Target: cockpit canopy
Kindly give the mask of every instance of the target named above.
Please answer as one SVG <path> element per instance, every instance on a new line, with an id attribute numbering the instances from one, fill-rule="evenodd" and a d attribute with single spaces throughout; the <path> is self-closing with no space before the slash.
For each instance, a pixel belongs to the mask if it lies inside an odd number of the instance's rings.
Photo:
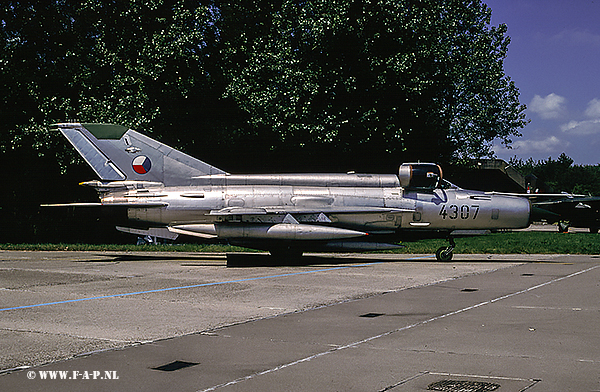
<path id="1" fill-rule="evenodd" d="M 431 190 L 438 187 L 442 180 L 442 170 L 439 165 L 430 163 L 403 163 L 399 169 L 399 179 L 402 187 L 408 189 L 414 189 Z"/>

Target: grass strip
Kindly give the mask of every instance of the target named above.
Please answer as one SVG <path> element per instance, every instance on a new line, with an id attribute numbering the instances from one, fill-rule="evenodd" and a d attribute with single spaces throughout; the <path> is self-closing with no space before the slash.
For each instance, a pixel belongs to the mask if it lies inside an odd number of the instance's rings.
<path id="1" fill-rule="evenodd" d="M 600 254 L 600 235 L 588 233 L 527 232 L 510 232 L 506 233 L 495 233 L 483 236 L 460 238 L 456 240 L 455 254 Z M 117 251 L 134 252 L 138 251 L 161 252 L 227 252 L 246 252 L 254 250 L 226 245 L 204 244 L 146 245 L 121 245 L 109 244 L 101 245 L 79 244 L 0 244 L 0 250 L 51 251 Z M 382 253 L 423 253 L 427 254 L 434 253 L 440 247 L 449 245 L 447 241 L 442 239 L 430 239 L 413 242 L 400 242 L 405 248 L 393 251 L 387 251 Z"/>

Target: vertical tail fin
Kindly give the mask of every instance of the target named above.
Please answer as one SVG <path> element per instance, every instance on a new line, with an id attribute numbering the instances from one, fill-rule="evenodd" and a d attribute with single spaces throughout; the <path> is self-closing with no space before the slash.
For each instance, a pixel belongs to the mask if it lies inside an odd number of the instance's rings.
<path id="1" fill-rule="evenodd" d="M 55 125 L 103 181 L 121 181 L 125 180 L 162 182 L 166 186 L 177 186 L 190 185 L 193 177 L 197 176 L 219 174 L 227 174 L 226 172 L 183 153 L 123 126 L 110 124 L 70 123 L 61 123 Z"/>

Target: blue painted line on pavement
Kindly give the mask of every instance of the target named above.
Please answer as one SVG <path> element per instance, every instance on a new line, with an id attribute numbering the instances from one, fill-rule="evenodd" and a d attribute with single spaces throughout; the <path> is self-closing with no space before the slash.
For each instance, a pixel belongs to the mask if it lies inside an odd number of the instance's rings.
<path id="1" fill-rule="evenodd" d="M 309 271 L 305 271 L 283 274 L 264 276 L 226 281 L 206 283 L 184 286 L 173 287 L 143 291 L 108 295 L 75 299 L 60 301 L 20 306 L 5 308 L 0 308 L 0 312 L 5 311 L 23 309 L 62 304 L 102 299 L 154 293 L 178 290 L 221 285 L 244 282 L 295 276 L 321 272 L 326 272 L 345 269 L 370 266 L 385 263 L 380 261 L 376 262 L 355 265 L 329 268 Z M 423 258 L 428 258 L 433 256 L 425 256 L 423 257 L 405 259 L 406 261 L 415 260 Z"/>

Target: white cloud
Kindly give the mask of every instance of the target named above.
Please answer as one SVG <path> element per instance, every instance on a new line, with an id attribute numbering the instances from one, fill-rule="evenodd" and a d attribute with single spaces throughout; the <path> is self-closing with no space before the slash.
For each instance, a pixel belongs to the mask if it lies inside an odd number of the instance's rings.
<path id="1" fill-rule="evenodd" d="M 556 119 L 564 116 L 566 112 L 566 108 L 564 106 L 566 99 L 565 98 L 554 93 L 552 93 L 544 97 L 537 95 L 535 95 L 531 102 L 528 106 L 528 109 L 537 114 L 543 119 Z"/>
<path id="2" fill-rule="evenodd" d="M 561 151 L 571 143 L 563 141 L 559 139 L 555 136 L 551 136 L 544 139 L 536 140 L 518 140 L 512 144 L 513 149 L 518 150 L 520 154 L 547 153 L 551 153 Z"/>
<path id="3" fill-rule="evenodd" d="M 555 42 L 571 45 L 600 46 L 600 35 L 589 31 L 574 30 L 572 29 L 570 30 L 564 30 L 560 33 L 552 37 L 551 40 Z"/>
<path id="4" fill-rule="evenodd" d="M 588 106 L 585 112 L 585 115 L 590 118 L 596 119 L 600 119 L 600 100 L 596 98 L 588 102 Z"/>
<path id="5" fill-rule="evenodd" d="M 571 121 L 565 124 L 561 125 L 561 131 L 569 134 L 578 135 L 590 135 L 600 133 L 600 119 L 593 119 L 595 120 L 577 121 Z"/>

